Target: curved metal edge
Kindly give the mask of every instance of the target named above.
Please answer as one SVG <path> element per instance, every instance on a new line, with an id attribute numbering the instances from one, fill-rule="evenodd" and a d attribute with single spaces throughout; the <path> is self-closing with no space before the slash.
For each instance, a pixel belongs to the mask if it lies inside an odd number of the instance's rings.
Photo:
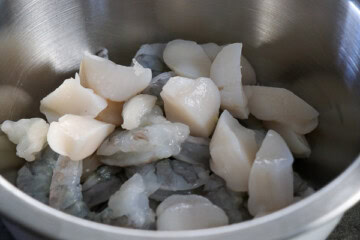
<path id="1" fill-rule="evenodd" d="M 345 171 L 338 177 L 326 186 L 310 197 L 279 211 L 264 217 L 241 223 L 227 226 L 203 230 L 162 232 L 121 228 L 92 222 L 65 214 L 41 203 L 22 192 L 0 176 L 0 202 L 5 204 L 0 204 L 0 212 L 6 217 L 33 231 L 38 232 L 46 236 L 52 237 L 56 236 L 60 239 L 82 239 L 86 238 L 93 239 L 117 239 L 122 236 L 129 240 L 135 239 L 217 239 L 220 237 L 224 240 L 233 237 L 237 234 L 241 234 L 242 239 L 253 239 L 254 235 L 261 236 L 266 236 L 267 239 L 283 239 L 297 236 L 320 226 L 340 215 L 360 200 L 360 157 Z"/>

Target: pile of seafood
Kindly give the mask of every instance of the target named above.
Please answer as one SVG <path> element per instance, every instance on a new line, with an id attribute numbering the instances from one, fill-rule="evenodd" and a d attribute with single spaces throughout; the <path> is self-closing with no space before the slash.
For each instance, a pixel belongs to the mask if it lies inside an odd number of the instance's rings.
<path id="1" fill-rule="evenodd" d="M 19 189 L 41 202 L 71 215 L 105 224 L 123 227 L 154 230 L 186 230 L 208 228 L 237 223 L 266 215 L 290 205 L 312 194 L 314 190 L 293 170 L 294 158 L 306 158 L 310 156 L 311 150 L 305 136 L 317 127 L 319 113 L 310 105 L 287 89 L 263 86 L 257 83 L 255 71 L 250 63 L 242 54 L 242 43 L 236 43 L 220 46 L 214 43 L 201 44 L 185 40 L 175 40 L 168 43 L 143 44 L 134 57 L 130 66 L 122 66 L 110 61 L 107 49 L 103 49 L 96 54 L 84 53 L 78 73 L 72 78 L 63 81 L 60 86 L 40 101 L 40 110 L 46 118 L 33 118 L 16 121 L 5 120 L 1 125 L 0 140 L 10 148 L 16 143 L 16 155 L 27 162 L 17 171 L 16 185 Z"/>

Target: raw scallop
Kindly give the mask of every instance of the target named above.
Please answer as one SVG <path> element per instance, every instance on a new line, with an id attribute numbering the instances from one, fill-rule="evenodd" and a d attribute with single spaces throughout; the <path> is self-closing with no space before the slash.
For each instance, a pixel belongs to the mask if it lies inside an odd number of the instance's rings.
<path id="1" fill-rule="evenodd" d="M 201 196 L 197 195 L 173 195 L 163 201 L 158 207 L 156 212 L 158 217 L 157 222 L 157 230 L 184 230 L 201 229 L 214 227 L 226 225 L 228 224 L 228 218 L 223 210 L 210 202 L 209 200 Z"/>
<path id="2" fill-rule="evenodd" d="M 242 55 L 241 58 L 241 64 L 242 84 L 245 85 L 252 85 L 256 84 L 256 75 L 254 70 L 252 66 L 248 60 Z M 214 43 L 206 43 L 208 44 L 203 44 L 201 45 L 205 52 L 207 54 L 211 61 L 214 61 L 218 53 L 222 50 L 224 46 L 220 46 Z"/>
<path id="3" fill-rule="evenodd" d="M 210 162 L 211 169 L 214 172 L 225 180 L 228 188 L 234 191 L 248 191 L 248 180 L 252 162 L 254 161 L 257 150 L 257 144 L 255 138 L 255 132 L 244 127 L 234 118 L 233 118 L 229 112 L 225 110 L 221 115 L 210 143 L 210 153 L 212 158 Z"/>
<path id="4" fill-rule="evenodd" d="M 227 110 L 232 113 L 233 116 L 238 118 L 245 119 L 249 116 L 249 111 L 247 105 L 247 99 L 245 94 L 243 90 L 242 81 L 242 77 L 240 67 L 241 52 L 242 48 L 242 44 L 238 43 L 234 43 L 226 46 L 220 51 L 213 62 L 211 66 L 211 70 L 210 77 L 215 83 L 220 90 L 221 100 L 221 108 Z"/>
<path id="5" fill-rule="evenodd" d="M 264 122 L 264 125 L 269 129 L 271 129 L 275 131 L 280 134 L 287 144 L 294 156 L 300 158 L 306 158 L 310 156 L 311 152 L 310 146 L 309 145 L 304 135 L 299 134 L 295 132 L 288 126 L 287 125 L 275 122 Z"/>
<path id="6" fill-rule="evenodd" d="M 219 46 L 218 44 L 214 43 L 207 43 L 205 44 L 201 44 L 201 48 L 202 47 L 204 51 L 210 59 L 211 61 L 215 61 L 214 60 L 219 52 L 222 50 L 223 46 Z"/>
<path id="7" fill-rule="evenodd" d="M 174 71 L 177 75 L 189 78 L 195 79 L 201 77 L 209 77 L 210 72 L 211 62 L 209 58 L 204 51 L 202 47 L 193 41 L 181 40 L 177 39 L 172 41 L 167 44 L 163 54 L 164 61 L 170 69 Z"/>
<path id="8" fill-rule="evenodd" d="M 195 80 L 182 77 L 172 77 L 163 88 L 163 90 L 160 95 L 164 101 L 165 113 L 168 120 L 176 122 L 182 122 L 190 127 L 191 135 L 202 137 L 208 137 L 213 131 L 218 117 L 220 104 L 220 94 L 215 84 L 209 78 L 199 78 Z"/>
<path id="9" fill-rule="evenodd" d="M 256 74 L 252 66 L 248 60 L 243 56 L 241 58 L 241 65 L 242 81 L 243 85 L 254 85 L 257 83 L 256 78 Z"/>
<path id="10" fill-rule="evenodd" d="M 296 132 L 300 134 L 305 134 L 311 132 L 317 127 L 319 114 L 315 109 L 293 93 L 286 89 L 280 88 L 257 86 L 245 86 L 244 90 L 248 98 L 248 105 L 251 113 L 258 119 L 266 121 L 274 121 L 282 123 L 289 126 Z"/>
<path id="11" fill-rule="evenodd" d="M 293 202 L 293 172 L 292 167 L 293 161 L 293 157 L 288 147 L 285 142 L 279 134 L 272 130 L 269 130 L 257 154 L 250 173 L 249 182 L 249 199 L 248 204 L 249 212 L 254 216 L 264 213 L 276 211 L 289 205 Z"/>
<path id="12" fill-rule="evenodd" d="M 118 65 L 109 60 L 93 55 L 86 53 L 82 60 L 80 68 L 80 76 L 81 84 L 85 87 L 92 88 L 96 93 L 105 98 L 117 102 L 125 101 L 131 97 L 144 90 L 149 84 L 152 77 L 151 70 L 144 68 L 134 59 L 134 66 L 130 67 Z"/>
<path id="13" fill-rule="evenodd" d="M 80 79 L 78 74 L 76 74 L 75 79 L 71 78 L 66 80 L 54 91 L 48 95 L 40 101 L 40 110 L 46 117 L 49 122 L 57 121 L 60 117 L 66 114 L 71 114 L 85 116 L 89 116 L 94 118 L 103 110 L 107 107 L 107 103 L 105 99 L 95 94 L 93 90 L 85 88 L 80 85 Z"/>
<path id="14" fill-rule="evenodd" d="M 122 113 L 124 102 L 116 102 L 109 100 L 107 100 L 107 107 L 101 112 L 99 114 L 96 118 L 97 120 L 112 124 L 116 126 L 120 126 L 123 122 Z"/>
<path id="15" fill-rule="evenodd" d="M 46 145 L 46 137 L 49 128 L 49 124 L 41 118 L 32 118 L 30 119 L 22 119 L 16 122 L 8 120 L 2 123 L 1 130 L 6 133 L 10 141 L 17 144 L 16 151 L 17 156 L 21 157 L 28 161 L 34 161 L 37 153 L 39 153 Z"/>
<path id="16" fill-rule="evenodd" d="M 114 125 L 101 122 L 92 118 L 67 114 L 60 118 L 58 122 L 51 122 L 47 138 L 50 146 L 55 152 L 68 157 L 73 160 L 81 160 L 93 154 L 103 141 L 114 129 Z"/>
<path id="17" fill-rule="evenodd" d="M 123 130 L 124 129 L 131 130 L 136 128 L 140 126 L 142 117 L 150 112 L 154 106 L 156 101 L 156 97 L 151 95 L 144 94 L 140 94 L 136 96 L 127 101 L 124 105 L 122 114 L 124 121 L 122 125 Z"/>

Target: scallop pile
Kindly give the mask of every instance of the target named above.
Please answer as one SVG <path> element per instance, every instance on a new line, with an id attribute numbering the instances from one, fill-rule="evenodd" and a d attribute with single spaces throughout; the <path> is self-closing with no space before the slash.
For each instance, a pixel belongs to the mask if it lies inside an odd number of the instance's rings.
<path id="1" fill-rule="evenodd" d="M 245 221 L 272 213 L 311 195 L 314 191 L 293 169 L 294 158 L 306 158 L 310 156 L 311 150 L 305 136 L 317 127 L 319 113 L 310 105 L 287 89 L 257 85 L 255 72 L 248 60 L 242 55 L 242 43 L 236 43 L 220 46 L 214 43 L 201 44 L 185 40 L 176 40 L 166 43 L 141 45 L 130 66 L 117 65 L 110 60 L 106 48 L 96 54 L 84 53 L 79 72 L 41 100 L 40 110 L 46 118 L 22 119 L 16 122 L 7 120 L 1 124 L 0 145 L 26 161 L 17 174 L 16 187 L 34 198 L 52 207 L 69 214 L 101 223 L 130 228 L 157 230 L 189 230 L 216 227 Z M 9 161 L 16 157 L 9 157 Z"/>

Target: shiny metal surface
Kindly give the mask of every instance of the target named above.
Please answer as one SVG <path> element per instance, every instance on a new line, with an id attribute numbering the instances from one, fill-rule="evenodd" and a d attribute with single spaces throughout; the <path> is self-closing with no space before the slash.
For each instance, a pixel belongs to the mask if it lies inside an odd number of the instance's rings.
<path id="1" fill-rule="evenodd" d="M 25 90 L 32 98 L 30 111 L 25 111 L 21 114 L 13 114 L 22 102 L 16 98 L 1 102 L 1 117 L 16 119 L 21 117 L 39 115 L 39 100 L 77 70 L 84 50 L 94 52 L 104 46 L 109 49 L 111 60 L 127 65 L 141 43 L 164 42 L 176 38 L 192 39 L 202 43 L 207 42 L 227 43 L 240 41 L 244 43 L 244 54 L 254 66 L 259 81 L 265 85 L 288 87 L 320 111 L 320 127 L 308 137 L 314 152 L 309 160 L 297 160 L 295 169 L 320 188 L 333 181 L 318 193 L 308 199 L 281 211 L 263 218 L 241 224 L 207 230 L 177 233 L 157 233 L 117 228 L 92 223 L 69 216 L 47 207 L 26 196 L 0 177 L 0 212 L 9 218 L 37 232 L 56 238 L 97 239 L 121 239 L 169 239 L 190 239 L 196 237 L 200 239 L 233 239 L 235 235 L 246 239 L 254 239 L 265 236 L 269 239 L 288 238 L 333 220 L 360 199 L 360 159 L 357 159 L 360 147 L 360 2 L 353 0 L 320 0 L 316 1 L 304 0 L 214 0 L 180 1 L 158 0 L 149 1 L 135 0 L 65 0 L 59 1 L 23 0 L 0 0 L 0 84 L 13 86 Z"/>

